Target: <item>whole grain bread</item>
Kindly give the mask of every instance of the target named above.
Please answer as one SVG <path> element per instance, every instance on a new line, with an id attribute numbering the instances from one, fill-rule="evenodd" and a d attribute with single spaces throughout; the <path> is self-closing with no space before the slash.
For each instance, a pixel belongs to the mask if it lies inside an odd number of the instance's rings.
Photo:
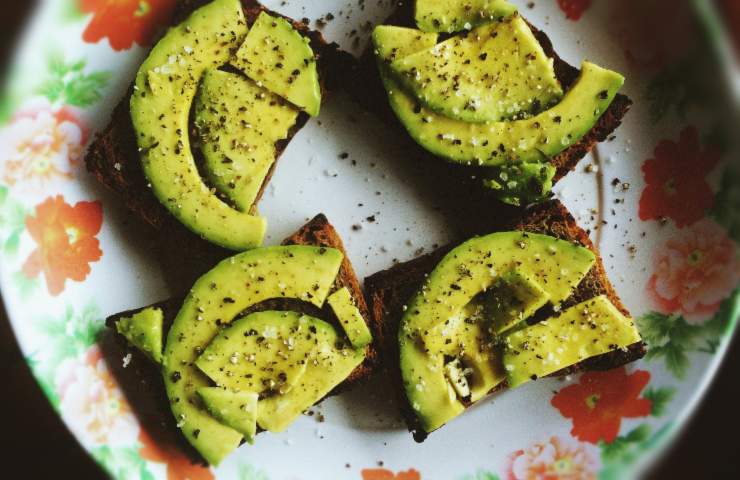
<path id="1" fill-rule="evenodd" d="M 114 192 L 133 215 L 152 227 L 154 231 L 153 242 L 167 274 L 176 287 L 185 287 L 219 260 L 228 256 L 230 252 L 211 244 L 190 231 L 171 215 L 152 193 L 141 167 L 140 157 L 130 116 L 129 101 L 132 91 L 133 86 L 114 109 L 110 122 L 95 138 L 89 147 L 85 159 L 87 169 L 104 185 Z M 342 52 L 336 43 L 327 43 L 320 32 L 310 30 L 306 24 L 288 19 L 301 34 L 308 38 L 317 59 L 317 65 L 322 92 L 322 99 L 326 99 L 342 80 L 344 74 L 349 68 L 347 64 L 354 61 L 349 54 Z M 181 0 L 178 4 L 171 24 L 181 23 L 193 10 L 208 2 L 205 0 Z M 250 26 L 261 12 L 266 11 L 272 15 L 281 16 L 268 10 L 255 0 L 241 0 L 247 22 Z M 276 146 L 278 159 L 293 137 L 305 124 L 309 118 L 307 114 L 301 113 L 286 139 L 277 142 Z M 252 208 L 253 213 L 277 165 L 277 158 L 264 181 Z"/>
<path id="2" fill-rule="evenodd" d="M 404 128 L 391 109 L 387 98 L 387 94 L 380 78 L 372 44 L 365 51 L 344 85 L 346 91 L 361 106 L 395 129 L 405 132 Z M 618 128 L 632 104 L 631 100 L 623 94 L 617 94 L 611 105 L 587 134 L 576 143 L 552 159 L 551 162 L 557 169 L 554 181 L 558 181 L 574 169 L 578 163 L 596 144 L 605 140 Z M 468 190 L 471 183 L 485 171 L 485 169 L 436 161 L 434 156 L 415 143 L 408 135 L 404 135 L 411 150 L 415 150 L 413 156 L 418 157 L 427 165 L 438 169 L 443 179 L 447 173 L 454 175 L 466 186 L 461 191 Z M 530 25 L 547 56 L 553 59 L 556 76 L 566 92 L 573 84 L 580 74 L 579 69 L 567 63 L 556 53 L 550 40 L 545 33 Z M 390 25 L 416 28 L 412 1 L 398 0 L 393 14 L 383 23 Z M 473 190 L 483 190 L 479 187 Z"/>
<path id="3" fill-rule="evenodd" d="M 161 370 L 142 353 L 129 345 L 123 337 L 115 333 L 115 324 L 120 318 L 128 317 L 148 307 L 144 307 L 112 315 L 105 320 L 109 328 L 101 338 L 100 343 L 109 367 L 115 376 L 145 429 L 163 448 L 176 448 L 194 460 L 203 462 L 198 453 L 179 435 L 168 402 L 161 376 Z M 346 286 L 364 319 L 369 323 L 369 311 L 356 276 L 340 237 L 324 215 L 319 214 L 284 241 L 283 245 L 310 245 L 334 248 L 344 252 L 344 258 L 335 282 L 334 291 Z M 341 325 L 328 305 L 321 309 L 301 301 L 286 299 L 271 299 L 248 308 L 242 315 L 265 310 L 291 310 L 322 318 L 333 325 L 341 332 Z M 377 350 L 374 343 L 368 346 L 365 361 L 327 396 L 332 396 L 352 388 L 369 378 L 374 371 L 378 360 Z M 164 334 L 168 332 L 185 298 L 185 294 L 148 306 L 162 309 L 164 316 Z"/>
<path id="4" fill-rule="evenodd" d="M 393 379 L 407 425 L 417 441 L 423 441 L 427 435 L 419 425 L 418 419 L 409 405 L 402 387 L 398 345 L 398 329 L 403 313 L 403 308 L 420 288 L 426 277 L 454 246 L 449 245 L 426 255 L 375 274 L 365 279 L 365 289 L 370 311 L 371 326 L 376 343 L 379 349 L 382 366 Z M 531 208 L 521 218 L 504 220 L 486 233 L 515 230 L 548 235 L 578 244 L 593 251 L 597 257 L 597 261 L 570 298 L 563 303 L 564 309 L 600 295 L 605 295 L 625 316 L 629 314 L 606 275 L 603 263 L 595 247 L 584 230 L 580 228 L 564 206 L 559 201 L 551 201 Z M 590 370 L 608 370 L 637 360 L 645 355 L 645 344 L 640 342 L 630 346 L 626 351 L 618 350 L 586 360 L 552 375 L 558 376 Z M 535 318 L 530 321 L 534 323 L 544 318 Z"/>

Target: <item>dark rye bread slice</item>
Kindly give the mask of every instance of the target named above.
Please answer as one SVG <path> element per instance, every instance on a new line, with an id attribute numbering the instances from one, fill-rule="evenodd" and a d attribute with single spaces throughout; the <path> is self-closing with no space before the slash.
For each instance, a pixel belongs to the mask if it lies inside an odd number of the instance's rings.
<path id="1" fill-rule="evenodd" d="M 168 404 L 160 369 L 142 353 L 129 345 L 123 337 L 115 333 L 115 324 L 120 318 L 130 316 L 146 307 L 114 314 L 106 319 L 106 324 L 111 330 L 107 330 L 100 341 L 108 366 L 112 370 L 139 419 L 147 432 L 153 437 L 159 446 L 178 448 L 196 461 L 203 462 L 200 456 L 177 432 L 175 421 Z M 319 214 L 284 241 L 283 245 L 309 245 L 335 248 L 343 252 L 345 256 L 333 289 L 348 288 L 360 312 L 368 324 L 370 316 L 360 285 L 340 238 L 334 228 L 323 214 Z M 321 309 L 300 301 L 283 299 L 266 300 L 250 308 L 242 314 L 268 310 L 290 310 L 312 315 L 327 321 L 340 331 L 342 327 L 328 305 Z M 352 388 L 369 378 L 377 366 L 378 356 L 374 343 L 368 347 L 366 360 L 327 396 L 332 396 Z M 152 305 L 163 310 L 165 335 L 171 326 L 185 296 L 181 295 Z M 123 358 L 130 358 L 130 362 L 124 362 Z"/>
<path id="2" fill-rule="evenodd" d="M 380 357 L 382 365 L 391 376 L 402 406 L 402 412 L 410 430 L 417 441 L 423 441 L 427 435 L 419 426 L 418 419 L 409 406 L 402 388 L 397 335 L 404 306 L 420 288 L 425 278 L 454 246 L 450 245 L 426 255 L 375 274 L 365 280 L 365 289 L 370 311 L 373 334 L 381 353 Z M 496 226 L 491 232 L 516 230 L 553 236 L 576 243 L 595 252 L 598 260 L 570 298 L 562 304 L 564 309 L 600 295 L 605 295 L 625 316 L 629 314 L 606 275 L 603 263 L 595 247 L 584 230 L 580 228 L 565 207 L 559 201 L 550 201 L 531 208 L 519 219 L 506 221 Z M 559 376 L 590 370 L 608 370 L 635 361 L 644 356 L 646 348 L 644 343 L 640 342 L 630 346 L 626 351 L 618 350 L 586 360 L 552 375 Z M 534 319 L 533 323 L 542 319 Z"/>
<path id="3" fill-rule="evenodd" d="M 385 123 L 405 132 L 404 128 L 391 109 L 388 101 L 387 95 L 379 76 L 372 45 L 369 45 L 344 87 L 350 96 L 365 109 L 376 115 Z M 578 163 L 596 144 L 605 140 L 615 131 L 632 105 L 632 101 L 624 94 L 617 94 L 611 105 L 590 131 L 580 141 L 550 160 L 557 169 L 555 180 L 557 182 L 574 169 Z M 579 69 L 567 63 L 556 53 L 550 40 L 545 33 L 530 25 L 535 35 L 548 57 L 553 58 L 556 76 L 566 91 L 573 85 L 580 73 Z M 409 0 L 397 1 L 397 7 L 393 14 L 386 20 L 385 24 L 415 28 L 413 8 L 414 1 Z M 436 165 L 438 169 L 443 169 L 456 175 L 466 183 L 470 183 L 471 176 L 476 177 L 486 170 L 480 168 L 444 163 L 445 166 Z M 443 162 L 434 162 L 435 157 L 417 144 L 406 134 L 409 143 L 415 145 L 416 155 L 426 161 L 425 165 L 443 164 Z"/>
<path id="4" fill-rule="evenodd" d="M 135 135 L 130 117 L 129 102 L 132 91 L 132 86 L 114 110 L 110 123 L 97 135 L 88 149 L 85 159 L 87 168 L 100 182 L 118 195 L 129 211 L 155 229 L 153 243 L 164 265 L 164 269 L 181 288 L 187 285 L 219 260 L 228 256 L 230 252 L 209 243 L 190 231 L 171 215 L 152 193 L 142 170 Z M 306 24 L 288 19 L 300 33 L 308 38 L 317 58 L 317 64 L 323 99 L 336 89 L 341 77 L 348 68 L 347 63 L 354 61 L 349 54 L 343 53 L 335 43 L 328 44 L 320 33 L 309 29 Z M 178 4 L 172 23 L 178 24 L 197 8 L 208 2 L 207 0 L 182 0 Z M 268 10 L 255 0 L 242 0 L 245 16 L 250 26 L 262 11 L 281 16 Z M 296 124 L 290 131 L 287 139 L 276 142 L 277 157 L 281 155 L 293 137 L 305 124 L 309 118 L 307 114 L 301 112 Z M 253 213 L 278 163 L 276 158 L 263 184 L 252 208 Z"/>

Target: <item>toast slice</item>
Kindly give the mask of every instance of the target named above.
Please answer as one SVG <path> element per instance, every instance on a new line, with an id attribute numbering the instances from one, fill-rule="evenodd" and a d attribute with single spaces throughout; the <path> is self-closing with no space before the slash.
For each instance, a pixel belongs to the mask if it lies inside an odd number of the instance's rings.
<path id="1" fill-rule="evenodd" d="M 220 260 L 232 253 L 209 243 L 190 231 L 171 215 L 152 193 L 142 170 L 136 139 L 130 116 L 129 101 L 133 85 L 113 111 L 109 124 L 97 135 L 88 149 L 85 160 L 88 171 L 101 183 L 118 195 L 132 215 L 154 228 L 154 237 L 152 242 L 164 264 L 164 270 L 170 274 L 180 289 L 185 288 L 195 279 Z M 349 68 L 346 63 L 354 61 L 350 55 L 340 51 L 337 44 L 326 42 L 321 33 L 309 29 L 307 24 L 288 19 L 302 35 L 308 38 L 316 57 L 323 100 L 336 89 L 340 79 L 336 72 L 344 72 Z M 305 125 L 310 117 L 302 111 L 287 138 L 276 143 L 277 157 L 265 179 L 252 208 L 252 212 L 256 212 L 256 207 L 274 171 L 278 159 L 296 133 Z M 184 0 L 179 2 L 171 25 L 176 25 L 197 8 L 208 2 L 204 0 Z M 251 25 L 263 10 L 275 16 L 281 15 L 268 10 L 255 0 L 241 0 L 247 22 Z"/>
<path id="2" fill-rule="evenodd" d="M 365 280 L 366 295 L 370 309 L 371 327 L 377 345 L 380 350 L 382 366 L 392 377 L 407 425 L 417 441 L 423 441 L 428 434 L 420 428 L 417 418 L 409 405 L 402 387 L 398 345 L 398 329 L 403 313 L 403 307 L 418 290 L 427 276 L 455 245 L 449 245 L 426 255 L 375 274 Z M 506 231 L 517 230 L 548 235 L 576 243 L 596 253 L 597 261 L 571 297 L 562 304 L 564 309 L 600 295 L 606 295 L 616 308 L 629 317 L 629 312 L 618 297 L 615 290 L 607 278 L 603 263 L 595 247 L 584 230 L 580 228 L 565 207 L 558 201 L 550 201 L 529 209 L 522 217 L 515 220 L 507 220 L 496 226 L 492 231 Z M 559 376 L 590 370 L 608 370 L 641 359 L 646 352 L 645 344 L 640 342 L 630 346 L 626 351 L 618 350 L 586 360 L 552 375 Z M 542 320 L 535 317 L 532 323 Z"/>
<path id="3" fill-rule="evenodd" d="M 161 371 L 145 354 L 130 346 L 124 337 L 115 333 L 115 324 L 121 317 L 128 317 L 144 308 L 114 314 L 106 319 L 106 324 L 109 328 L 101 340 L 101 345 L 108 364 L 145 429 L 160 445 L 177 447 L 195 461 L 203 461 L 199 455 L 178 432 L 166 395 Z M 319 214 L 292 235 L 283 241 L 283 245 L 305 245 L 329 247 L 340 250 L 345 255 L 334 285 L 334 291 L 346 286 L 363 317 L 369 325 L 370 315 L 360 285 L 339 235 L 323 214 Z M 342 327 L 327 303 L 322 310 L 296 300 L 274 299 L 253 306 L 244 313 L 267 310 L 290 310 L 312 315 L 325 320 L 341 331 Z M 368 379 L 375 370 L 379 358 L 373 341 L 367 348 L 366 359 L 351 374 L 327 396 L 332 396 L 352 388 Z M 164 331 L 165 337 L 179 310 L 185 294 L 155 304 L 150 306 L 161 308 L 164 315 Z"/>
<path id="4" fill-rule="evenodd" d="M 344 83 L 345 89 L 354 100 L 365 109 L 374 114 L 383 122 L 401 132 L 406 131 L 391 109 L 387 98 L 387 94 L 380 78 L 372 45 L 370 45 L 363 54 L 354 71 L 349 75 L 352 79 Z M 587 134 L 578 142 L 550 160 L 557 170 L 553 181 L 557 182 L 574 169 L 580 160 L 593 149 L 595 145 L 607 139 L 619 126 L 632 104 L 631 100 L 623 94 L 617 94 L 609 108 Z M 447 178 L 444 174 L 454 174 L 465 186 L 459 190 L 464 192 L 470 189 L 471 180 L 475 180 L 484 169 L 454 164 L 441 161 L 418 145 L 408 135 L 404 135 L 415 157 L 419 157 L 426 167 L 438 169 L 442 178 Z M 530 24 L 532 30 L 547 56 L 553 59 L 556 75 L 564 90 L 568 91 L 577 79 L 580 73 L 579 69 L 567 63 L 556 53 L 550 40 L 547 35 Z M 416 28 L 414 17 L 414 1 L 398 0 L 395 11 L 383 24 Z M 477 186 L 472 190 L 485 190 Z"/>

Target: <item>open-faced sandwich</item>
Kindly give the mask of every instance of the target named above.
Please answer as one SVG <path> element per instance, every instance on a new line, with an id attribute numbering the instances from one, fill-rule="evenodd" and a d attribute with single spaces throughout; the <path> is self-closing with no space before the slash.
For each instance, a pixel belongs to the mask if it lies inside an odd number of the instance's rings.
<path id="1" fill-rule="evenodd" d="M 376 78 L 375 82 L 352 82 L 347 85 L 354 99 L 390 124 L 402 126 L 417 145 L 423 158 L 436 157 L 460 167 L 455 170 L 462 182 L 472 179 L 500 201 L 514 205 L 525 205 L 546 200 L 553 185 L 570 171 L 598 142 L 603 141 L 617 128 L 631 105 L 630 99 L 618 93 L 624 82 L 622 75 L 585 61 L 580 70 L 563 61 L 555 52 L 547 36 L 530 24 L 505 0 L 417 0 L 399 2 L 394 14 L 383 24 L 374 28 L 372 45 L 365 54 L 355 73 L 359 79 Z"/>
<path id="2" fill-rule="evenodd" d="M 256 206 L 284 149 L 309 118 L 319 113 L 321 102 L 338 81 L 332 72 L 345 72 L 343 65 L 348 55 L 340 52 L 335 44 L 326 44 L 321 34 L 266 9 L 254 0 L 180 1 L 175 25 L 158 42 L 139 69 L 130 91 L 117 107 L 109 125 L 97 136 L 86 155 L 87 168 L 105 185 L 114 190 L 134 214 L 157 229 L 156 243 L 169 270 L 186 271 L 181 275 L 188 283 L 234 249 L 238 251 L 261 245 L 267 221 L 257 214 Z M 182 265 L 182 259 L 188 257 L 190 265 Z"/>
<path id="3" fill-rule="evenodd" d="M 133 392 L 139 400 L 132 402 L 150 426 L 164 426 L 158 437 L 170 437 L 178 429 L 201 457 L 216 466 L 244 440 L 252 444 L 257 431 L 279 432 L 284 430 L 302 413 L 328 395 L 350 388 L 370 376 L 377 357 L 367 322 L 368 312 L 360 287 L 339 236 L 323 215 L 319 215 L 279 246 L 255 248 L 225 259 L 195 282 L 187 295 L 109 317 L 107 324 L 120 334 L 111 356 L 126 355 L 131 346 L 136 347 L 136 367 L 119 370 L 125 384 L 137 389 L 146 384 L 146 391 Z"/>
<path id="4" fill-rule="evenodd" d="M 637 360 L 645 354 L 645 348 L 635 324 L 610 283 L 596 249 L 562 204 L 552 200 L 529 210 L 524 217 L 500 226 L 495 231 L 437 251 L 367 278 L 365 284 L 372 322 L 385 366 L 394 379 L 409 428 L 418 441 L 464 412 L 467 407 L 502 388 L 513 388 L 542 377 L 593 369 L 606 370 Z"/>

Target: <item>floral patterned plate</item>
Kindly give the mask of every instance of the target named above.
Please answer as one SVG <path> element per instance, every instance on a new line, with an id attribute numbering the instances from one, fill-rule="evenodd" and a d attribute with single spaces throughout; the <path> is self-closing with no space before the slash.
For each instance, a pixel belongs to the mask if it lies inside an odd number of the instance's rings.
<path id="1" fill-rule="evenodd" d="M 94 341 L 108 314 L 162 299 L 169 294 L 154 257 L 139 244 L 119 203 L 87 175 L 81 164 L 87 142 L 106 123 L 152 40 L 171 13 L 176 0 L 43 0 L 21 41 L 0 109 L 0 284 L 14 332 L 45 394 L 84 448 L 115 478 L 363 479 L 367 480 L 585 478 L 628 478 L 641 472 L 677 434 L 696 406 L 721 361 L 737 321 L 740 273 L 740 200 L 737 137 L 723 128 L 736 119 L 740 96 L 730 52 L 708 1 L 676 2 L 669 0 L 541 0 L 516 2 L 531 21 L 549 33 L 562 56 L 574 64 L 586 57 L 627 74 L 626 91 L 636 102 L 616 136 L 598 147 L 557 189 L 557 193 L 600 246 L 611 279 L 637 320 L 650 349 L 647 358 L 626 368 L 559 379 L 542 380 L 483 402 L 421 444 L 414 443 L 398 418 L 389 388 L 381 378 L 358 390 L 325 402 L 282 434 L 260 436 L 255 446 L 243 447 L 216 470 L 190 464 L 180 452 L 156 444 L 138 422 Z M 361 277 L 451 240 L 434 195 L 413 181 L 422 166 L 404 161 L 393 133 L 340 94 L 290 143 L 260 209 L 271 220 L 268 243 L 275 243 L 317 212 L 324 211 L 338 227 Z M 274 0 L 267 5 L 295 18 L 319 19 L 326 36 L 356 54 L 364 47 L 370 26 L 388 14 L 390 2 Z"/>

